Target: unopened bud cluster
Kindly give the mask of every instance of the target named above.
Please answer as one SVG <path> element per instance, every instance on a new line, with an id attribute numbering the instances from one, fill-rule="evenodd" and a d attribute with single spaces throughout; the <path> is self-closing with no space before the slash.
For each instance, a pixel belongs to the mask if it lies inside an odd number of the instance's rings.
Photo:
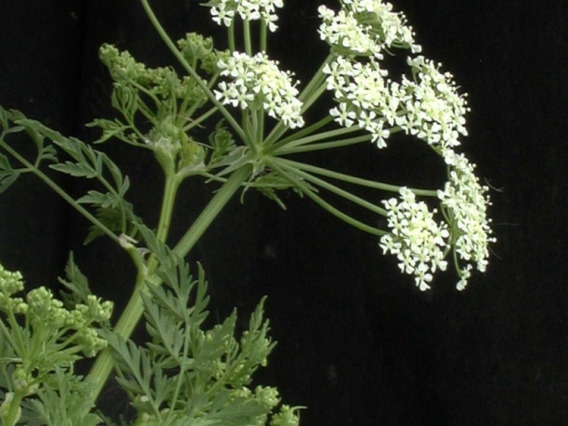
<path id="1" fill-rule="evenodd" d="M 11 296 L 24 289 L 21 273 L 6 271 L 0 264 L 0 311 L 11 314 L 18 314 L 25 315 L 26 319 L 24 323 L 31 328 L 31 339 L 35 333 L 41 335 L 46 344 L 51 338 L 56 345 L 59 340 L 63 340 L 67 346 L 75 346 L 81 350 L 86 357 L 92 357 L 106 346 L 106 341 L 99 336 L 93 324 L 108 321 L 112 312 L 113 304 L 109 301 L 102 302 L 100 298 L 93 295 L 88 295 L 85 304 L 76 304 L 73 309 L 67 309 L 61 300 L 55 299 L 51 291 L 43 286 L 29 291 L 24 299 Z"/>

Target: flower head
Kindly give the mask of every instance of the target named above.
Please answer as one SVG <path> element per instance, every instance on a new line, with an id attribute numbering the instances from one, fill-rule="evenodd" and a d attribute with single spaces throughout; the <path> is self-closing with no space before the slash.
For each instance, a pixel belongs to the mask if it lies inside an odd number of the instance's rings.
<path id="1" fill-rule="evenodd" d="M 428 283 L 432 281 L 432 275 L 437 269 L 446 270 L 447 263 L 444 259 L 444 249 L 447 245 L 449 233 L 445 224 L 438 224 L 434 219 L 435 209 L 432 213 L 424 202 L 417 202 L 414 193 L 404 186 L 400 190 L 400 199 L 392 198 L 383 202 L 387 212 L 388 225 L 392 232 L 381 237 L 380 246 L 384 253 L 395 254 L 400 262 L 399 267 L 403 273 L 414 275 L 416 284 L 423 291 L 430 288 Z"/>
<path id="2" fill-rule="evenodd" d="M 447 150 L 460 144 L 458 139 L 460 135 L 467 136 L 467 130 L 465 126 L 465 113 L 469 111 L 465 95 L 457 94 L 457 87 L 450 72 L 441 73 L 440 68 L 441 64 L 436 64 L 420 55 L 413 59 L 409 58 L 407 63 L 411 66 L 414 79 L 410 80 L 404 77 L 399 91 L 399 95 L 405 113 L 398 116 L 397 123 L 406 133 L 414 135 L 431 145 L 441 147 L 442 154 Z"/>
<path id="3" fill-rule="evenodd" d="M 244 20 L 261 20 L 265 22 L 270 31 L 274 32 L 277 28 L 276 22 L 278 18 L 276 14 L 276 9 L 283 7 L 283 0 L 212 0 L 205 5 L 211 7 L 211 13 L 213 21 L 219 25 L 230 26 L 237 15 Z"/>
<path id="4" fill-rule="evenodd" d="M 319 29 L 320 37 L 341 54 L 347 56 L 367 56 L 382 59 L 382 51 L 393 47 L 404 48 L 410 48 L 414 54 L 421 50 L 420 46 L 414 43 L 414 34 L 411 27 L 406 24 L 406 19 L 402 13 L 392 12 L 392 4 L 380 0 L 342 0 L 343 9 L 337 13 L 323 5 L 319 7 L 318 11 L 323 22 Z"/>
<path id="5" fill-rule="evenodd" d="M 382 148 L 386 146 L 385 140 L 390 135 L 387 125 L 393 125 L 396 119 L 396 113 L 399 101 L 396 96 L 396 88 L 399 86 L 388 79 L 386 70 L 381 69 L 377 61 L 372 59 L 367 63 L 355 62 L 346 57 L 339 56 L 331 63 L 325 66 L 323 71 L 327 76 L 327 89 L 333 91 L 335 100 L 339 105 L 330 110 L 330 115 L 334 117 L 336 122 L 345 127 L 356 125 L 371 133 L 373 142 L 377 143 L 378 147 Z"/>
<path id="6" fill-rule="evenodd" d="M 224 104 L 228 104 L 243 109 L 248 108 L 255 110 L 261 107 L 265 109 L 270 116 L 281 120 L 287 126 L 291 128 L 304 126 L 304 121 L 301 115 L 302 103 L 297 97 L 299 93 L 296 88 L 297 82 L 292 82 L 292 76 L 290 72 L 280 70 L 276 61 L 271 60 L 263 53 L 259 53 L 252 57 L 244 53 L 235 52 L 227 61 L 219 61 L 218 66 L 221 70 L 221 76 L 231 78 L 229 82 L 220 82 L 215 93 L 216 98 Z"/>
<path id="7" fill-rule="evenodd" d="M 463 154 L 456 154 L 451 150 L 446 154 L 451 166 L 450 177 L 443 190 L 437 192 L 442 205 L 449 213 L 455 224 L 452 231 L 456 253 L 461 260 L 467 262 L 467 266 L 458 270 L 461 278 L 457 289 L 463 289 L 470 275 L 471 264 L 475 264 L 478 271 L 485 272 L 488 262 L 488 244 L 497 241 L 491 235 L 490 221 L 487 217 L 487 206 L 491 204 L 489 198 L 486 194 L 488 188 L 480 185 L 478 177 L 474 174 L 475 164 L 470 163 Z"/>

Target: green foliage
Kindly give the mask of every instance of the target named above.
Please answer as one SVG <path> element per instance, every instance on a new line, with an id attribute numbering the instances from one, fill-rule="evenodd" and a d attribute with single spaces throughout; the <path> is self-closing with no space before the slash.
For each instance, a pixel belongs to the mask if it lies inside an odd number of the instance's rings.
<path id="1" fill-rule="evenodd" d="M 224 157 L 228 152 L 232 151 L 235 147 L 235 141 L 231 133 L 224 124 L 224 120 L 220 120 L 217 124 L 214 131 L 209 135 L 209 142 L 212 149 L 210 160 L 210 164 L 214 165 Z"/>
<path id="2" fill-rule="evenodd" d="M 146 325 L 151 340 L 142 348 L 130 340 L 126 341 L 108 330 L 103 333 L 113 351 L 119 373 L 118 382 L 128 394 L 138 413 L 137 424 L 175 425 L 266 425 L 280 401 L 276 388 L 258 386 L 251 388 L 252 376 L 259 366 L 265 366 L 267 357 L 276 344 L 268 337 L 269 323 L 263 319 L 263 299 L 251 316 L 248 329 L 236 337 L 236 310 L 220 324 L 206 328 L 208 298 L 204 270 L 199 266 L 196 279 L 191 275 L 188 264 L 155 239 L 149 230 L 143 228 L 141 232 L 153 254 L 161 262 L 156 274 L 164 284 L 158 285 L 152 280 L 147 281 L 147 291 L 143 296 Z M 284 407 L 282 412 L 273 416 L 272 424 L 295 425 L 298 419 L 295 413 L 286 423 L 276 423 L 288 409 Z"/>
<path id="3" fill-rule="evenodd" d="M 5 110 L 0 105 L 0 125 L 2 129 L 0 136 L 0 141 L 4 141 L 9 135 L 19 133 L 25 131 L 35 144 L 37 152 L 34 162 L 34 167 L 38 168 L 43 161 L 52 162 L 57 160 L 54 147 L 50 145 L 46 145 L 44 135 L 32 127 L 29 127 L 21 122 L 26 120 L 24 115 L 20 112 L 16 110 Z M 8 189 L 17 179 L 23 173 L 33 172 L 33 168 L 27 167 L 14 169 L 11 165 L 9 158 L 5 154 L 0 154 L 0 194 Z"/>
<path id="4" fill-rule="evenodd" d="M 24 284 L 20 272 L 8 272 L 0 264 L 0 369 L 3 373 L 0 382 L 0 387 L 6 390 L 0 410 L 0 416 L 6 424 L 13 424 L 20 415 L 20 404 L 22 400 L 26 401 L 25 417 L 30 417 L 28 424 L 70 425 L 75 424 L 98 424 L 97 417 L 88 414 L 94 404 L 93 399 L 87 397 L 90 393 L 89 384 L 73 373 L 73 364 L 84 357 L 93 357 L 108 344 L 98 334 L 97 324 L 107 324 L 112 311 L 112 303 L 103 301 L 89 293 L 87 280 L 70 258 L 67 270 L 67 286 L 71 291 L 65 298 L 68 306 L 53 297 L 52 292 L 44 287 L 38 287 L 27 292 L 25 299 L 16 295 L 24 290 Z M 31 413 L 36 413 L 43 421 L 38 424 Z"/>
<path id="5" fill-rule="evenodd" d="M 35 120 L 29 119 L 17 111 L 6 111 L 0 107 L 0 122 L 5 130 L 0 137 L 1 142 L 10 133 L 25 131 L 34 140 L 37 150 L 37 156 L 33 165 L 19 169 L 12 169 L 7 156 L 0 154 L 0 193 L 9 187 L 22 172 L 38 172 L 41 161 L 48 161 L 52 163 L 49 167 L 54 170 L 76 178 L 95 179 L 103 186 L 103 192 L 93 189 L 75 201 L 80 204 L 89 204 L 95 208 L 95 216 L 108 230 L 120 233 L 129 233 L 131 229 L 131 224 L 139 221 L 133 210 L 132 204 L 126 201 L 125 197 L 130 185 L 129 177 L 123 175 L 119 167 L 104 153 L 95 149 L 79 139 L 71 137 L 66 137 Z M 89 242 L 94 238 L 104 233 L 99 224 L 95 224 L 90 230 L 85 242 Z M 71 160 L 59 161 L 56 155 L 56 147 L 68 156 Z M 27 161 L 13 151 L 11 152 L 20 162 Z M 16 125 L 10 128 L 10 122 Z M 48 140 L 53 144 L 45 144 Z"/>
<path id="6" fill-rule="evenodd" d="M 25 400 L 22 405 L 22 417 L 20 421 L 26 426 L 46 425 L 51 426 L 88 426 L 101 424 L 102 420 L 98 415 L 92 412 L 94 405 L 91 395 L 91 386 L 89 381 L 67 369 L 55 367 L 53 373 L 43 384 L 35 398 Z"/>

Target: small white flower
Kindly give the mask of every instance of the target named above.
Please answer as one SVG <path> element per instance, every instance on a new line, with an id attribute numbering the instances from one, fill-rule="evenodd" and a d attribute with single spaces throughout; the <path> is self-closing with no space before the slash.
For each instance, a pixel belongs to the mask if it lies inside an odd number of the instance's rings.
<path id="1" fill-rule="evenodd" d="M 421 56 L 407 59 L 408 64 L 412 69 L 414 80 L 410 80 L 404 77 L 398 91 L 404 113 L 396 116 L 396 123 L 408 134 L 414 135 L 433 146 L 439 147 L 444 152 L 460 144 L 458 139 L 460 135 L 467 136 L 467 130 L 465 126 L 465 115 L 469 110 L 467 104 L 466 95 L 457 94 L 457 87 L 450 72 L 442 73 L 440 69 L 441 64 L 437 64 Z"/>
<path id="2" fill-rule="evenodd" d="M 284 7 L 282 0 L 218 0 L 207 4 L 211 6 L 211 13 L 213 21 L 219 25 L 230 26 L 237 15 L 244 20 L 263 20 L 266 24 L 271 32 L 274 32 L 277 28 L 276 22 L 278 18 L 276 14 L 276 9 Z"/>
<path id="3" fill-rule="evenodd" d="M 298 82 L 292 82 L 292 73 L 285 71 L 281 71 L 278 67 L 278 63 L 269 59 L 264 53 L 259 53 L 252 57 L 244 53 L 236 52 L 226 61 L 219 61 L 217 65 L 221 70 L 221 76 L 231 78 L 228 82 L 223 81 L 218 84 L 218 88 L 214 92 L 216 99 L 223 103 L 244 109 L 261 104 L 270 116 L 281 120 L 287 126 L 291 128 L 304 126 L 304 121 L 301 115 L 302 103 L 297 97 L 299 93 L 296 87 Z"/>
<path id="4" fill-rule="evenodd" d="M 410 49 L 414 54 L 421 50 L 420 46 L 414 43 L 414 34 L 411 27 L 407 25 L 405 16 L 401 13 L 392 12 L 392 4 L 380 0 L 342 0 L 342 10 L 336 13 L 322 4 L 318 10 L 322 23 L 319 29 L 320 38 L 337 49 L 344 55 L 355 56 L 371 56 L 382 60 L 382 51 L 393 47 Z"/>
<path id="5" fill-rule="evenodd" d="M 351 127 L 356 119 L 356 115 L 354 111 L 348 109 L 347 105 L 345 103 L 341 103 L 339 107 L 332 108 L 330 111 L 330 115 L 335 118 L 336 122 L 345 127 Z"/>
<path id="6" fill-rule="evenodd" d="M 461 269 L 459 272 L 460 279 L 457 284 L 456 287 L 458 291 L 463 291 L 467 285 L 468 280 L 471 276 L 471 274 L 472 266 L 468 264 L 465 268 Z"/>
<path id="7" fill-rule="evenodd" d="M 380 148 L 386 147 L 386 139 L 390 136 L 390 132 L 386 125 L 393 125 L 397 116 L 399 102 L 397 98 L 399 86 L 388 79 L 386 70 L 381 69 L 378 62 L 372 58 L 368 63 L 355 62 L 347 57 L 338 56 L 332 63 L 325 66 L 323 71 L 327 76 L 327 89 L 332 90 L 338 106 L 331 109 L 330 114 L 341 126 L 350 127 L 355 124 L 372 134 L 372 141 Z"/>
<path id="8" fill-rule="evenodd" d="M 392 198 L 382 202 L 387 211 L 387 223 L 392 232 L 381 237 L 379 244 L 384 253 L 388 253 L 396 255 L 399 262 L 399 267 L 403 273 L 415 276 L 416 285 L 423 291 L 430 288 L 429 284 L 432 280 L 433 276 L 437 269 L 445 270 L 448 264 L 444 259 L 444 249 L 447 245 L 449 234 L 445 223 L 439 224 L 433 219 L 436 211 L 430 212 L 424 202 L 417 202 L 414 193 L 404 186 L 400 190 L 400 199 Z"/>
<path id="9" fill-rule="evenodd" d="M 449 180 L 446 184 L 443 191 L 438 191 L 438 197 L 443 205 L 450 213 L 456 225 L 454 240 L 455 250 L 461 260 L 476 264 L 477 270 L 484 272 L 488 263 L 488 244 L 497 241 L 491 234 L 490 221 L 487 217 L 487 207 L 491 204 L 489 198 L 486 194 L 489 188 L 480 185 L 479 180 L 475 174 L 475 165 L 469 162 L 463 154 L 457 154 L 450 150 L 445 153 L 452 166 Z M 469 277 L 462 269 L 460 275 L 462 279 L 460 286 L 466 286 L 462 282 Z"/>

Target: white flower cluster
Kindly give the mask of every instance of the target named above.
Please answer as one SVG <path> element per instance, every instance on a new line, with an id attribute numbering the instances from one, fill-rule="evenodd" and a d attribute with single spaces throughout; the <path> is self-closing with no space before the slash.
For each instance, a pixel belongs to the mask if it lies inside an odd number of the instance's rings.
<path id="1" fill-rule="evenodd" d="M 278 63 L 269 59 L 264 53 L 259 53 L 252 57 L 244 53 L 235 52 L 227 61 L 219 61 L 217 65 L 221 70 L 221 76 L 230 77 L 232 81 L 219 83 L 218 90 L 214 91 L 216 97 L 220 102 L 244 109 L 248 107 L 255 110 L 262 106 L 271 117 L 279 119 L 287 126 L 291 128 L 301 127 L 305 124 L 301 115 L 302 103 L 297 97 L 299 92 L 296 88 L 297 82 L 292 82 L 292 74 L 287 71 L 281 71 L 278 67 Z"/>
<path id="2" fill-rule="evenodd" d="M 449 233 L 445 224 L 439 225 L 433 218 L 435 211 L 430 212 L 425 202 L 417 202 L 414 193 L 404 186 L 400 190 L 400 199 L 394 198 L 382 201 L 387 211 L 387 221 L 392 233 L 381 236 L 380 245 L 384 253 L 395 254 L 400 262 L 399 267 L 403 273 L 414 275 L 416 284 L 423 292 L 431 287 L 427 284 L 432 281 L 433 275 L 437 269 L 445 270 L 448 264 L 444 259 L 444 249 L 447 245 Z"/>
<path id="3" fill-rule="evenodd" d="M 441 201 L 442 206 L 448 210 L 456 225 L 455 234 L 455 249 L 460 258 L 469 263 L 459 271 L 461 279 L 457 286 L 459 290 L 464 289 L 472 267 L 471 263 L 475 263 L 478 271 L 485 272 L 488 262 L 488 244 L 497 240 L 491 236 L 490 221 L 486 216 L 487 206 L 491 204 L 489 198 L 486 194 L 488 188 L 480 185 L 479 180 L 474 173 L 475 165 L 469 162 L 463 154 L 456 154 L 452 151 L 448 151 L 446 159 L 452 167 L 450 174 L 450 180 L 446 184 L 444 190 L 438 191 L 438 197 Z"/>
<path id="4" fill-rule="evenodd" d="M 211 6 L 211 13 L 213 21 L 220 25 L 230 26 L 237 14 L 244 20 L 262 20 L 267 24 L 270 31 L 274 32 L 277 28 L 276 22 L 278 18 L 276 14 L 276 9 L 283 7 L 283 0 L 213 0 L 205 5 Z"/>
<path id="5" fill-rule="evenodd" d="M 327 76 L 327 89 L 334 91 L 334 97 L 339 106 L 330 109 L 330 115 L 334 117 L 336 122 L 345 127 L 357 125 L 371 133 L 373 142 L 377 143 L 379 148 L 387 147 L 385 140 L 389 135 L 389 130 L 384 127 L 386 122 L 392 127 L 397 119 L 396 114 L 399 102 L 396 92 L 397 85 L 386 78 L 387 72 L 379 67 L 378 62 L 373 59 L 366 63 L 355 62 L 340 56 L 335 59 L 332 63 L 325 66 L 323 71 Z"/>
<path id="6" fill-rule="evenodd" d="M 333 46 L 339 46 L 345 50 L 354 54 L 365 56 L 375 56 L 382 59 L 382 46 L 372 35 L 365 31 L 365 27 L 360 26 L 353 14 L 342 10 L 336 14 L 333 10 L 321 5 L 318 9 L 319 14 L 323 21 L 318 31 L 320 35 L 321 39 Z"/>
<path id="7" fill-rule="evenodd" d="M 357 125 L 371 133 L 373 141 L 381 148 L 386 147 L 386 139 L 389 135 L 388 127 L 398 126 L 408 134 L 413 135 L 440 149 L 440 153 L 444 156 L 460 143 L 459 136 L 468 134 L 465 124 L 465 113 L 469 111 L 465 95 L 458 94 L 456 85 L 451 74 L 440 72 L 439 66 L 422 56 L 407 59 L 415 79 L 410 80 L 404 76 L 400 84 L 388 78 L 388 72 L 380 67 L 379 61 L 372 57 L 366 64 L 347 57 L 339 56 L 331 63 L 326 65 L 323 71 L 327 76 L 327 89 L 333 91 L 338 106 L 331 109 L 330 113 L 341 126 L 348 127 Z"/>
<path id="8" fill-rule="evenodd" d="M 440 147 L 443 155 L 445 151 L 460 144 L 458 139 L 460 134 L 467 136 L 464 114 L 469 110 L 465 96 L 457 94 L 457 88 L 452 76 L 449 72 L 443 73 L 439 69 L 441 64 L 436 65 L 433 61 L 426 59 L 421 55 L 413 59 L 409 58 L 408 63 L 412 68 L 412 72 L 415 77 L 415 81 L 411 81 L 404 77 L 399 91 L 403 109 L 405 113 L 399 116 L 397 123 L 407 134 L 414 135 L 432 145 Z"/>
<path id="9" fill-rule="evenodd" d="M 388 49 L 392 47 L 410 48 L 413 53 L 421 52 L 421 47 L 414 43 L 414 34 L 411 27 L 407 26 L 405 16 L 401 13 L 392 12 L 392 4 L 380 0 L 342 0 L 342 10 L 336 14 L 333 10 L 321 5 L 318 10 L 322 23 L 319 29 L 320 38 L 339 50 L 345 55 L 356 56 L 373 56 L 381 60 L 383 49 Z"/>

